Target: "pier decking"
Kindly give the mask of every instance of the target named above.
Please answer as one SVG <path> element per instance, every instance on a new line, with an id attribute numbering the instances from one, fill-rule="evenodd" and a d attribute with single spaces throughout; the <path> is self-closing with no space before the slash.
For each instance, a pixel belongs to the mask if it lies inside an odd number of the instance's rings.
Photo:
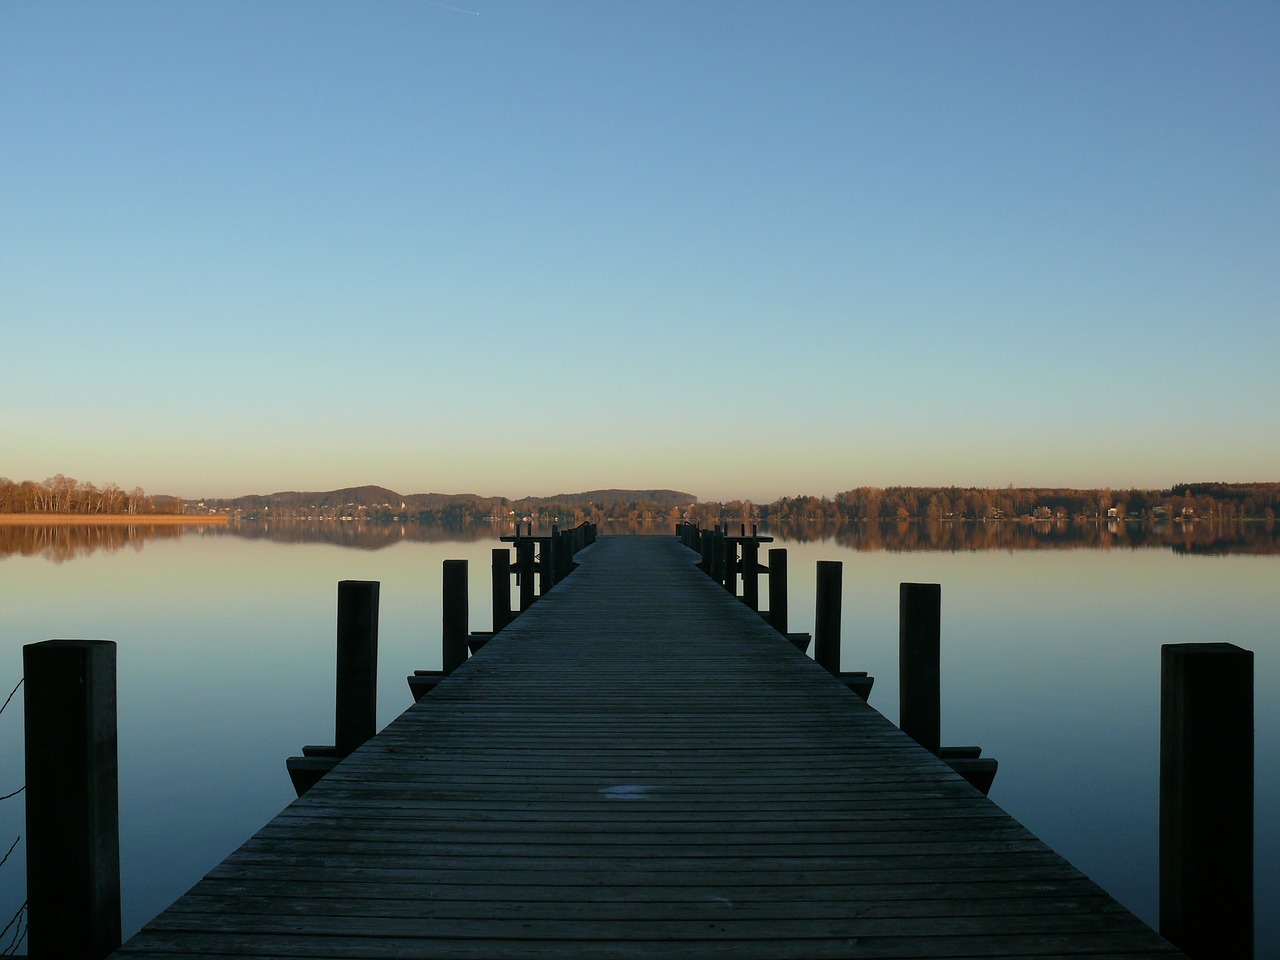
<path id="1" fill-rule="evenodd" d="M 603 538 L 577 557 L 581 566 L 406 712 L 283 812 L 117 952 L 116 956 L 290 957 L 573 958 L 1132 957 L 1180 954 L 941 762 L 907 737 L 694 566 L 698 557 L 670 537 Z"/>

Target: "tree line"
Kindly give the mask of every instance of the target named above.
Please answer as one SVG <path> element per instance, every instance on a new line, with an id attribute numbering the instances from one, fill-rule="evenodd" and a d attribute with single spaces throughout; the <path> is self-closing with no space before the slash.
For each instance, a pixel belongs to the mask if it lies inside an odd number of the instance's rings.
<path id="1" fill-rule="evenodd" d="M 586 521 L 679 522 L 684 519 L 707 527 L 719 522 L 831 523 L 900 521 L 1085 520 L 1273 520 L 1280 509 L 1280 483 L 1244 483 L 1202 482 L 1177 484 L 1167 489 L 1018 488 L 862 486 L 829 496 L 786 496 L 762 505 L 749 500 L 705 501 L 671 491 L 603 491 L 552 498 L 509 499 L 468 495 L 400 495 L 378 487 L 353 488 L 324 495 L 294 493 L 199 502 L 192 510 L 225 513 L 248 519 L 360 520 L 429 523 L 469 523 L 494 520 L 575 523 Z M 190 512 L 185 500 L 146 494 L 139 486 L 128 492 L 111 483 L 100 487 L 59 474 L 40 483 L 0 478 L 0 513 L 131 514 Z"/>
<path id="2" fill-rule="evenodd" d="M 112 482 L 100 487 L 59 474 L 42 482 L 26 481 L 16 482 L 6 478 L 0 478 L 0 513 L 20 514 L 39 513 L 102 515 L 169 513 L 183 513 L 182 501 L 171 498 L 154 498 L 137 486 L 130 490 L 124 490 Z"/>
<path id="3" fill-rule="evenodd" d="M 796 522 L 901 521 L 984 521 L 1013 519 L 1055 521 L 1098 520 L 1186 520 L 1193 519 L 1234 520 L 1256 519 L 1273 520 L 1280 509 L 1280 483 L 1185 483 L 1166 489 L 1123 489 L 928 487 L 859 487 L 828 497 L 784 497 L 767 504 L 739 501 L 698 503 L 689 508 L 687 520 L 709 526 L 720 520 Z"/>

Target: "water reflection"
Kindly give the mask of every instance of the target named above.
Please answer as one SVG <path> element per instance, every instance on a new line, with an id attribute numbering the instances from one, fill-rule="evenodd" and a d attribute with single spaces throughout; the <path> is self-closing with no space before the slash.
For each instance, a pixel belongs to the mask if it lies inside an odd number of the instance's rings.
<path id="1" fill-rule="evenodd" d="M 193 529 L 181 526 L 113 525 L 78 525 L 44 526 L 22 525 L 0 525 L 0 557 L 14 556 L 42 557 L 55 563 L 61 563 L 99 551 L 113 553 L 127 546 L 140 549 L 147 540 L 174 540 Z M 197 527 L 201 532 L 206 528 Z"/>
<path id="2" fill-rule="evenodd" d="M 1280 539 L 1274 522 L 1200 521 L 1181 523 L 1036 521 L 957 522 L 813 523 L 760 525 L 760 533 L 799 543 L 831 543 L 857 552 L 1064 550 L 1156 549 L 1191 555 L 1280 555 Z M 99 551 L 113 552 L 129 546 L 139 550 L 147 541 L 176 539 L 185 536 L 221 536 L 295 544 L 320 543 L 374 552 L 401 543 L 476 543 L 514 534 L 515 524 L 508 521 L 427 524 L 367 521 L 284 520 L 280 521 L 233 521 L 223 526 L 0 526 L 0 556 L 40 556 L 58 563 Z M 604 521 L 600 525 L 601 534 L 670 534 L 672 525 L 665 521 Z M 535 534 L 546 535 L 551 525 L 533 525 Z"/>
<path id="3" fill-rule="evenodd" d="M 1273 529 L 1263 524 L 1177 524 L 1159 528 L 1003 523 L 762 527 L 789 551 L 791 629 L 812 630 L 817 560 L 843 562 L 845 669 L 869 670 L 877 679 L 870 704 L 896 721 L 898 583 L 907 581 L 943 584 L 943 736 L 947 744 L 976 743 L 1002 763 L 991 797 L 1150 923 L 1155 917 L 1160 644 L 1226 639 L 1256 651 L 1259 955 L 1280 955 L 1280 825 L 1265 813 L 1280 803 L 1280 706 L 1263 692 L 1280 688 L 1275 562 L 1247 554 L 1278 554 Z M 103 637 L 119 641 L 120 779 L 125 928 L 133 933 L 293 799 L 283 760 L 305 743 L 329 742 L 333 723 L 335 583 L 343 579 L 380 580 L 379 723 L 384 725 L 410 704 L 405 674 L 439 667 L 442 561 L 469 560 L 471 628 L 488 629 L 490 551 L 512 524 L 430 525 L 271 522 L 214 528 L 0 528 L 0 545 L 11 556 L 0 583 L 0 695 L 7 694 L 21 672 L 21 644 L 51 637 Z M 0 795 L 22 785 L 21 692 L 0 721 Z M 0 909 L 21 904 L 24 848 L 21 843 L 0 874 Z M 0 805 L 0 845 L 23 833 L 20 799 Z M 602 525 L 601 533 L 672 534 L 668 523 Z M 1242 554 L 1203 563 L 1184 555 L 1215 552 Z M 53 561 L 96 551 L 97 559 L 62 565 Z"/>
<path id="4" fill-rule="evenodd" d="M 1280 542 L 1274 522 L 1239 522 L 1198 521 L 1185 523 L 1036 521 L 952 522 L 904 522 L 827 524 L 774 524 L 766 531 L 794 542 L 831 542 L 855 551 L 929 551 L 962 552 L 993 550 L 1124 549 L 1168 549 L 1176 553 L 1280 555 Z"/>

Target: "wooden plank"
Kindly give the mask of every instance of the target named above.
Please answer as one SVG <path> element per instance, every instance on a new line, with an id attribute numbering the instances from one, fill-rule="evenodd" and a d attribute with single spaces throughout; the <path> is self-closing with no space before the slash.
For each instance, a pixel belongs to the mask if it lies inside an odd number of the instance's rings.
<path id="1" fill-rule="evenodd" d="M 120 950 L 120 957 L 180 955 L 212 957 L 663 958 L 1111 956 L 1178 956 L 1123 908 L 696 568 L 697 555 L 671 538 L 605 538 L 577 556 L 581 565 L 380 734 L 363 745 Z"/>

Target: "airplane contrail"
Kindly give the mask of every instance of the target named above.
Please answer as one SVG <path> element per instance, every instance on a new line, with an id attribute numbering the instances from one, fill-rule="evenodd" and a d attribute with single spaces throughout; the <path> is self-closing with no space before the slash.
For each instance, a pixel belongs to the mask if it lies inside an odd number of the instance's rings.
<path id="1" fill-rule="evenodd" d="M 435 0 L 420 0 L 420 2 L 443 9 L 466 14 L 476 16 L 480 15 L 479 11 L 475 11 L 457 7 Z"/>

